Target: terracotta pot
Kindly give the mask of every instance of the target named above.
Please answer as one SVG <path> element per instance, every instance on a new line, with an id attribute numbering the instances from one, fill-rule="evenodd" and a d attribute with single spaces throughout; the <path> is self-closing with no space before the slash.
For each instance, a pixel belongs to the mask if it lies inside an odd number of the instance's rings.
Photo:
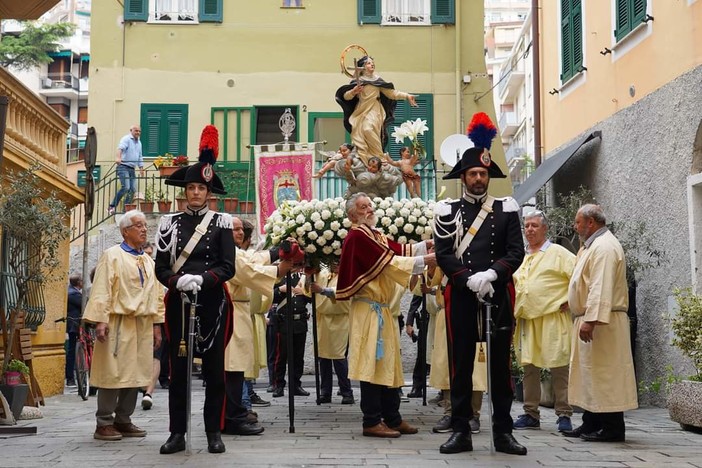
<path id="1" fill-rule="evenodd" d="M 125 203 L 124 206 L 124 211 L 126 212 L 131 210 L 135 210 L 137 206 L 136 203 Z"/>
<path id="2" fill-rule="evenodd" d="M 253 213 L 254 211 L 254 205 L 253 201 L 240 201 L 239 204 L 239 208 L 241 213 Z"/>
<path id="3" fill-rule="evenodd" d="M 186 209 L 187 205 L 187 199 L 185 198 L 176 198 L 177 206 L 178 211 L 183 211 Z"/>
<path id="4" fill-rule="evenodd" d="M 21 382 L 21 373 L 17 371 L 6 371 L 4 375 L 5 383 L 6 385 L 11 386 L 15 386 L 20 384 Z"/>
<path id="5" fill-rule="evenodd" d="M 217 211 L 219 207 L 219 198 L 214 197 L 210 197 L 208 201 L 209 207 L 210 210 Z"/>
<path id="6" fill-rule="evenodd" d="M 144 213 L 153 213 L 154 203 L 155 202 L 150 202 L 140 201 L 139 206 L 140 210 Z"/>
<path id="7" fill-rule="evenodd" d="M 163 213 L 167 213 L 171 211 L 171 206 L 172 202 L 169 200 L 165 200 L 167 201 L 158 201 L 158 206 L 159 212 Z"/>
<path id="8" fill-rule="evenodd" d="M 238 203 L 238 198 L 224 198 L 223 201 L 224 209 L 223 207 L 224 212 L 229 213 L 233 213 L 237 209 Z"/>
<path id="9" fill-rule="evenodd" d="M 160 176 L 163 178 L 167 177 L 174 173 L 175 171 L 179 169 L 180 166 L 162 166 L 159 168 Z"/>

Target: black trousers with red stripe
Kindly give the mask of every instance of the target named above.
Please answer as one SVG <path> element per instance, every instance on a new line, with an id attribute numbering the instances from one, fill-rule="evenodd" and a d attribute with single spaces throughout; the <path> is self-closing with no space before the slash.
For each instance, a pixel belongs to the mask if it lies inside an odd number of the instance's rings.
<path id="1" fill-rule="evenodd" d="M 478 301 L 474 293 L 464 290 L 458 293 L 449 286 L 446 291 L 446 310 L 452 413 L 452 425 L 454 432 L 470 432 L 469 420 L 474 416 L 471 403 L 473 389 L 472 378 L 476 348 L 476 343 L 479 339 L 478 313 L 485 313 L 485 309 Z M 496 295 L 491 299 L 493 323 L 492 325 L 490 370 L 492 382 L 493 426 L 493 434 L 512 433 L 513 423 L 510 413 L 513 396 L 510 367 L 511 363 L 510 349 L 512 340 L 513 320 L 511 301 L 503 286 L 504 294 Z M 482 333 L 486 333 L 485 319 L 483 320 Z M 500 288 L 494 282 L 496 291 Z"/>
<path id="2" fill-rule="evenodd" d="M 208 338 L 213 338 L 212 346 L 202 354 L 195 353 L 195 357 L 201 358 L 202 362 L 201 370 L 203 379 L 206 383 L 204 410 L 205 432 L 218 432 L 222 429 L 224 420 L 225 390 L 224 356 L 225 344 L 231 323 L 226 303 L 222 305 L 225 293 L 221 290 L 209 290 L 207 295 L 199 295 L 197 313 L 200 319 L 201 333 Z M 187 358 L 178 355 L 182 332 L 182 314 L 179 294 L 168 295 L 166 311 L 166 323 L 168 339 L 168 353 L 170 360 L 169 410 L 170 424 L 170 432 L 184 434 L 187 429 L 186 401 L 187 393 Z M 220 312 L 223 314 L 216 332 L 216 318 Z M 187 324 L 188 316 L 186 311 L 185 333 L 187 334 Z"/>

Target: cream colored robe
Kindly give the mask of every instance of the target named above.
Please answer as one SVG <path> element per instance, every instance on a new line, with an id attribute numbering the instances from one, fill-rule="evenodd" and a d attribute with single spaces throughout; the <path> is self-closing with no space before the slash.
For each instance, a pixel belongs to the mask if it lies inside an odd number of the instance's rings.
<path id="1" fill-rule="evenodd" d="M 637 390 L 630 344 L 630 329 L 626 312 L 628 308 L 628 292 L 626 278 L 626 267 L 623 249 L 614 235 L 607 231 L 592 242 L 588 249 L 582 248 L 578 254 L 574 271 L 570 282 L 568 298 L 571 311 L 576 318 L 573 327 L 569 382 L 569 403 L 592 412 L 619 412 L 637 408 Z M 594 329 L 593 340 L 588 344 L 579 339 L 579 328 L 584 321 L 599 321 Z"/>
<path id="2" fill-rule="evenodd" d="M 560 245 L 549 244 L 546 249 L 526 255 L 520 267 L 513 275 L 516 293 L 516 298 L 514 310 L 516 325 L 514 337 L 514 346 L 517 358 L 522 366 L 529 364 L 542 368 L 554 368 L 568 365 L 570 358 L 572 321 L 569 313 L 560 311 L 560 305 L 568 301 L 568 287 L 575 263 L 575 255 Z"/>
<path id="3" fill-rule="evenodd" d="M 255 364 L 254 337 L 253 322 L 250 309 L 250 293 L 253 289 L 263 295 L 272 296 L 277 274 L 277 267 L 273 265 L 263 265 L 256 263 L 255 257 L 237 247 L 235 259 L 236 274 L 226 284 L 233 303 L 233 333 L 225 349 L 225 371 L 234 372 L 243 372 L 253 375 Z"/>
<path id="4" fill-rule="evenodd" d="M 254 379 L 259 378 L 260 370 L 267 367 L 267 353 L 266 330 L 267 327 L 266 316 L 272 304 L 273 295 L 264 295 L 255 290 L 250 292 L 250 310 L 253 324 L 254 344 L 254 365 L 251 373 L 245 372 L 245 378 L 250 379 Z M 266 251 L 258 251 L 250 249 L 246 251 L 257 261 L 264 265 L 268 265 L 271 263 L 270 254 Z"/>
<path id="5" fill-rule="evenodd" d="M 400 387 L 404 382 L 400 354 L 400 341 L 397 317 L 392 311 L 399 313 L 399 301 L 394 298 L 407 288 L 416 258 L 395 255 L 390 262 L 376 278 L 368 283 L 352 298 L 350 308 L 349 345 L 349 378 L 391 387 Z M 362 297 L 382 304 L 381 313 L 383 324 L 381 334 L 384 344 L 384 356 L 376 361 L 376 347 L 378 335 L 378 315 L 367 302 L 359 300 Z"/>
<path id="6" fill-rule="evenodd" d="M 165 318 L 165 308 L 163 298 L 163 288 L 156 278 L 153 259 L 147 255 L 131 255 L 118 245 L 105 250 L 97 265 L 94 279 L 83 319 L 92 323 L 108 323 L 109 331 L 105 343 L 96 340 L 91 368 L 91 385 L 103 388 L 128 388 L 147 387 L 151 382 L 153 359 L 153 325 L 163 323 Z M 144 280 L 142 285 L 139 270 L 141 269 Z"/>
<path id="7" fill-rule="evenodd" d="M 350 301 L 336 301 L 322 294 L 317 294 L 316 299 L 317 332 L 318 350 L 319 358 L 332 359 L 345 359 L 349 338 L 349 315 Z M 336 288 L 338 275 L 333 274 L 327 269 L 323 269 L 315 278 L 317 284 L 323 287 Z"/>
<path id="8" fill-rule="evenodd" d="M 380 100 L 380 93 L 393 100 L 405 100 L 410 96 L 406 93 L 392 89 L 388 89 L 368 84 L 363 87 L 361 92 L 358 96 L 359 101 L 349 120 L 352 127 L 351 140 L 355 147 L 359 157 L 367 168 L 370 157 L 382 157 L 384 153 L 381 143 L 381 132 L 383 128 L 386 114 Z M 344 99 L 350 100 L 355 97 L 351 91 L 347 91 L 344 95 Z M 361 76 L 361 81 L 367 80 Z"/>

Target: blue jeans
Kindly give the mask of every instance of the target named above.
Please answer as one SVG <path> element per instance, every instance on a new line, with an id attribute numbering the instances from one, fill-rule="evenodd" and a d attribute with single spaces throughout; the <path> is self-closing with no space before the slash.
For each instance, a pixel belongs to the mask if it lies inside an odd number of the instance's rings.
<path id="1" fill-rule="evenodd" d="M 249 387 L 251 386 L 252 387 L 251 381 L 244 380 L 243 384 L 242 399 L 242 404 L 247 410 L 251 410 L 252 409 L 252 405 L 250 399 Z"/>
<path id="2" fill-rule="evenodd" d="M 136 168 L 122 164 L 119 164 L 116 169 L 116 174 L 120 181 L 121 187 L 119 191 L 117 192 L 113 201 L 110 205 L 112 207 L 116 207 L 119 203 L 122 197 L 126 194 L 125 203 L 131 203 L 133 196 L 137 189 Z"/>

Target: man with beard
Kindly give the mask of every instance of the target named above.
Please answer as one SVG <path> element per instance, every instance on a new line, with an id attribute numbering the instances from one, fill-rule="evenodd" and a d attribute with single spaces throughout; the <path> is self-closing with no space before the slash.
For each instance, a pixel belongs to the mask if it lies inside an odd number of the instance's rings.
<path id="1" fill-rule="evenodd" d="M 568 303 L 575 320 L 573 324 L 568 395 L 569 403 L 584 409 L 582 425 L 571 431 L 562 432 L 567 437 L 579 437 L 587 441 L 600 442 L 623 442 L 625 438 L 625 427 L 623 411 L 638 408 L 637 389 L 630 343 L 630 331 L 627 313 L 629 303 L 624 252 L 618 240 L 606 227 L 606 218 L 600 205 L 586 204 L 577 211 L 574 226 L 583 245 L 578 253 L 568 292 Z"/>
<path id="2" fill-rule="evenodd" d="M 438 203 L 435 209 L 435 233 L 437 263 L 448 279 L 445 292 L 450 378 L 453 434 L 440 448 L 441 453 L 454 453 L 472 451 L 470 420 L 473 416 L 471 401 L 473 388 L 472 378 L 477 342 L 490 338 L 491 359 L 489 371 L 492 379 L 491 394 L 493 405 L 493 437 L 496 451 L 512 454 L 525 455 L 528 451 L 512 437 L 513 420 L 509 414 L 513 397 L 510 368 L 510 349 L 513 325 L 512 305 L 513 291 L 512 275 L 521 264 L 524 254 L 517 202 L 510 198 L 497 199 L 487 194 L 490 177 L 506 177 L 490 156 L 489 149 L 496 130 L 486 114 L 480 113 L 473 117 L 467 133 L 476 146 L 465 151 L 456 165 L 444 179 L 460 178 L 463 184 L 463 196 L 460 200 Z M 485 338 L 487 325 L 479 299 L 489 299 L 492 304 L 491 335 Z"/>
<path id="3" fill-rule="evenodd" d="M 390 306 L 396 283 L 407 288 L 411 274 L 421 274 L 425 265 L 432 266 L 436 264 L 434 254 L 426 254 L 433 244 L 431 240 L 412 245 L 401 245 L 389 239 L 375 228 L 377 221 L 372 202 L 366 194 L 360 192 L 351 196 L 346 203 L 346 209 L 349 220 L 353 223 L 343 243 L 336 294 L 337 300 L 350 300 L 349 379 L 360 380 L 361 396 L 361 409 L 363 413 L 363 436 L 396 438 L 403 434 L 415 434 L 419 430 L 403 420 L 399 412 L 400 398 L 397 389 L 404 383 L 400 355 L 399 329 L 395 326 L 396 320 L 391 311 Z"/>

